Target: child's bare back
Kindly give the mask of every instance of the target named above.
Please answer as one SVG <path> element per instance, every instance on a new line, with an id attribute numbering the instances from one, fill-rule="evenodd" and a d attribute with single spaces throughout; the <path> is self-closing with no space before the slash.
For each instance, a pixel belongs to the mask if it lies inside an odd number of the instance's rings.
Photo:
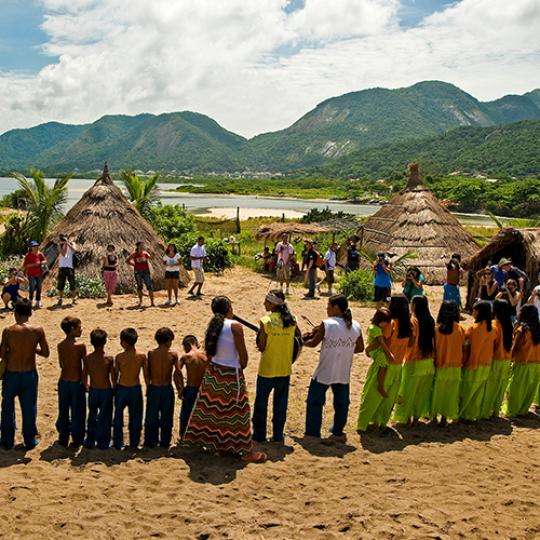
<path id="1" fill-rule="evenodd" d="M 115 359 L 115 371 L 117 384 L 128 387 L 136 386 L 140 385 L 140 377 L 141 369 L 145 374 L 146 379 L 146 364 L 147 362 L 146 355 L 142 353 L 138 353 L 135 349 L 127 350 L 117 355 Z"/>
<path id="2" fill-rule="evenodd" d="M 111 388 L 112 384 L 111 380 L 113 367 L 113 357 L 107 355 L 102 351 L 95 351 L 86 356 L 83 362 L 84 366 L 84 378 L 85 386 L 96 389 L 106 389 Z M 89 385 L 87 384 L 88 376 L 90 380 Z"/>
<path id="3" fill-rule="evenodd" d="M 200 386 L 209 362 L 206 354 L 204 350 L 196 348 L 192 348 L 189 352 L 185 353 L 180 359 L 180 368 L 185 366 L 187 375 L 187 386 L 198 387 Z"/>
<path id="4" fill-rule="evenodd" d="M 163 347 L 160 347 L 148 352 L 148 361 L 149 383 L 157 386 L 168 385 L 172 383 L 172 377 L 173 369 L 178 365 L 178 353 L 169 350 Z"/>
<path id="5" fill-rule="evenodd" d="M 83 360 L 86 355 L 86 346 L 82 343 L 78 343 L 69 338 L 66 338 L 57 345 L 57 348 L 59 363 L 61 370 L 60 379 L 65 381 L 76 382 L 82 380 L 82 366 Z"/>

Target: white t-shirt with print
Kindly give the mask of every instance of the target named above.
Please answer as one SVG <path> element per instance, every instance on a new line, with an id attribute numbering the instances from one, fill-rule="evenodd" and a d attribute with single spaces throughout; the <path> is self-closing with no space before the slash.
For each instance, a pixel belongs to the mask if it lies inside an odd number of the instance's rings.
<path id="1" fill-rule="evenodd" d="M 197 243 L 192 247 L 190 252 L 190 256 L 195 257 L 206 257 L 206 250 L 204 245 L 201 246 Z M 191 260 L 191 265 L 192 269 L 197 269 L 203 267 L 203 259 L 197 259 L 195 260 Z"/>

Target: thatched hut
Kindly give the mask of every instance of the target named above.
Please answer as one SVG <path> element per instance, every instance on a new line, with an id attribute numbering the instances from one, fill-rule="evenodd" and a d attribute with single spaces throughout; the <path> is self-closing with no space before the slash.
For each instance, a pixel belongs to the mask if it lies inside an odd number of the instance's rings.
<path id="1" fill-rule="evenodd" d="M 538 284 L 538 273 L 540 269 L 540 229 L 536 228 L 522 229 L 508 227 L 502 229 L 481 249 L 472 256 L 464 261 L 464 265 L 469 272 L 468 287 L 468 303 L 470 307 L 478 295 L 478 281 L 475 274 L 489 264 L 497 264 L 502 257 L 512 260 L 513 264 L 527 273 L 533 287 Z"/>
<path id="2" fill-rule="evenodd" d="M 385 205 L 366 221 L 365 227 L 360 228 L 359 233 L 362 249 L 374 252 L 383 251 L 402 257 L 408 253 L 414 255 L 409 259 L 405 258 L 404 263 L 420 267 L 428 282 L 439 282 L 445 278 L 447 261 L 453 253 L 459 253 L 464 258 L 472 256 L 477 250 L 478 246 L 471 235 L 464 229 L 456 218 L 444 207 L 424 184 L 418 174 L 418 164 L 409 164 L 409 177 L 406 187 L 398 193 Z"/>
<path id="3" fill-rule="evenodd" d="M 103 174 L 95 183 L 69 211 L 43 242 L 42 247 L 54 276 L 57 252 L 56 244 L 60 234 L 65 234 L 76 244 L 81 256 L 81 263 L 77 273 L 93 277 L 100 277 L 103 257 L 108 244 L 115 245 L 119 260 L 119 271 L 118 293 L 132 292 L 135 286 L 132 267 L 123 261 L 135 248 L 136 241 L 142 241 L 155 262 L 153 276 L 156 289 L 164 288 L 164 273 L 161 269 L 165 246 L 150 225 L 124 195 L 119 187 L 114 184 L 109 174 L 107 164 L 105 164 Z"/>
<path id="4" fill-rule="evenodd" d="M 330 228 L 325 227 L 315 223 L 306 224 L 295 222 L 289 222 L 283 223 L 281 222 L 271 223 L 272 224 L 261 225 L 255 235 L 255 239 L 260 240 L 276 241 L 280 240 L 284 233 L 292 237 L 294 236 L 307 237 L 313 237 L 318 235 L 333 232 Z"/>

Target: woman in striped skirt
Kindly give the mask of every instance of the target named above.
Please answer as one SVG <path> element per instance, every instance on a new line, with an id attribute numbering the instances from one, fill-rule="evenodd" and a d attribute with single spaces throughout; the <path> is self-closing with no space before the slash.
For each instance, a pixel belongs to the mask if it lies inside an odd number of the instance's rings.
<path id="1" fill-rule="evenodd" d="M 205 347 L 210 363 L 204 376 L 198 396 L 183 440 L 186 444 L 202 446 L 213 449 L 220 454 L 231 453 L 241 455 L 244 462 L 264 462 L 267 458 L 266 453 L 254 451 L 252 446 L 251 417 L 247 390 L 243 373 L 248 361 L 242 326 L 232 319 L 233 313 L 231 301 L 225 297 L 221 296 L 213 299 L 212 308 L 214 315 L 208 326 L 205 337 Z"/>

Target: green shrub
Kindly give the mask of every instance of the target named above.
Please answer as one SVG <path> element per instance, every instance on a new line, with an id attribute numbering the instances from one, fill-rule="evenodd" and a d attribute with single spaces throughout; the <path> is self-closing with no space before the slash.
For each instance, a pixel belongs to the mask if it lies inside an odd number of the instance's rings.
<path id="1" fill-rule="evenodd" d="M 339 283 L 341 292 L 350 299 L 362 301 L 371 301 L 373 298 L 374 289 L 373 282 L 373 273 L 362 269 L 347 273 L 340 279 Z"/>
<path id="2" fill-rule="evenodd" d="M 195 224 L 193 216 L 184 208 L 178 205 L 161 205 L 150 210 L 150 221 L 154 229 L 161 238 L 166 242 L 173 238 L 177 238 L 187 233 L 192 233 L 195 229 Z"/>
<path id="3" fill-rule="evenodd" d="M 28 225 L 26 218 L 16 214 L 12 214 L 5 223 L 5 230 L 0 239 L 0 255 L 3 257 L 7 257 L 13 255 L 19 255 L 26 252 L 28 248 L 28 244 L 31 239 L 29 234 Z"/>
<path id="4" fill-rule="evenodd" d="M 106 297 L 106 291 L 101 277 L 90 276 L 83 274 L 76 274 L 76 280 L 78 289 L 78 296 L 81 298 L 97 299 Z M 56 287 L 52 287 L 48 292 L 48 296 L 52 297 L 57 295 Z M 70 288 L 68 283 L 64 292 L 64 297 L 68 297 L 70 294 Z"/>

